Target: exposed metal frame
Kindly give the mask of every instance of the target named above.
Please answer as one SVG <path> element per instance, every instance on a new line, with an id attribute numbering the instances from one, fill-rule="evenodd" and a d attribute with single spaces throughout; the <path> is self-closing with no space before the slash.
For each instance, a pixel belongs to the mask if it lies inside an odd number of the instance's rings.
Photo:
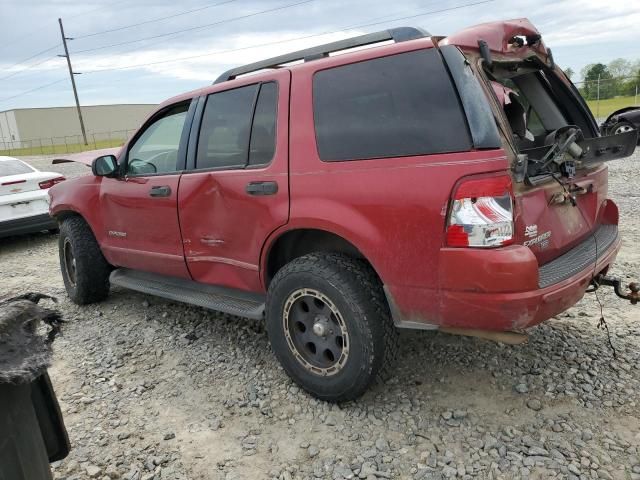
<path id="1" fill-rule="evenodd" d="M 234 79 L 241 75 L 265 69 L 278 68 L 284 64 L 302 60 L 306 62 L 328 57 L 330 53 L 392 40 L 397 43 L 431 36 L 428 32 L 420 28 L 414 27 L 399 27 L 377 32 L 371 33 L 333 42 L 293 52 L 234 68 L 225 72 L 216 79 L 215 84 Z"/>

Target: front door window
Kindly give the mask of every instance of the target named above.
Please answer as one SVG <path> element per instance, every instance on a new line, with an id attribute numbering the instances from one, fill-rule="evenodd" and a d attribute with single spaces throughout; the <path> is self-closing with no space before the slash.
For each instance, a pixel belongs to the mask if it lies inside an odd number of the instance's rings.
<path id="1" fill-rule="evenodd" d="M 126 171 L 126 175 L 144 175 L 170 173 L 178 170 L 178 151 L 189 104 L 185 103 L 171 108 L 162 116 L 149 125 L 129 149 Z"/>

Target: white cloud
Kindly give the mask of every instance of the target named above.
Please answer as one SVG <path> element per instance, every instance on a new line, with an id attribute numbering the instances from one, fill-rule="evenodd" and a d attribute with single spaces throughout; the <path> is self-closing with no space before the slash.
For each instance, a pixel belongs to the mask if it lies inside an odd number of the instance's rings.
<path id="1" fill-rule="evenodd" d="M 166 48 L 119 54 L 104 54 L 81 58 L 74 60 L 75 69 L 89 73 L 95 71 L 96 76 L 100 70 L 111 69 L 119 70 L 134 65 L 144 65 L 137 68 L 168 77 L 183 80 L 209 81 L 223 71 L 234 66 L 242 65 L 288 52 L 338 40 L 362 33 L 354 30 L 347 32 L 313 36 L 310 32 L 294 31 L 278 33 L 245 34 L 237 35 L 227 38 L 222 49 L 219 42 L 198 43 L 198 48 Z M 203 55 L 209 51 L 211 55 L 177 61 L 181 58 Z"/>
<path id="2" fill-rule="evenodd" d="M 363 29 L 369 31 L 405 24 L 425 27 L 434 34 L 445 35 L 478 23 L 526 17 L 540 30 L 560 65 L 579 71 L 583 65 L 597 61 L 605 63 L 617 57 L 638 58 L 636 46 L 640 43 L 640 2 L 603 2 L 599 0 L 540 0 L 535 5 L 503 0 L 438 14 L 424 15 L 419 13 L 463 4 L 470 0 L 364 0 L 360 2 L 345 2 L 341 0 L 318 0 L 307 5 L 173 37 L 163 37 L 164 33 L 237 16 L 245 11 L 258 11 L 266 8 L 267 0 L 242 0 L 243 10 L 235 3 L 196 15 L 184 15 L 170 21 L 152 22 L 139 27 L 96 36 L 86 36 L 102 30 L 135 23 L 144 18 L 160 17 L 206 4 L 207 0 L 187 0 L 180 2 L 165 0 L 103 0 L 89 7 L 78 0 L 51 0 L 47 2 L 26 2 L 18 0 L 1 0 L 7 36 L 16 37 L 16 41 L 0 47 L 0 77 L 15 73 L 41 58 L 43 62 L 13 76 L 0 85 L 7 97 L 67 76 L 65 59 L 52 57 L 61 51 L 53 51 L 26 63 L 15 68 L 11 65 L 59 41 L 56 17 L 61 16 L 65 19 L 65 30 L 77 40 L 70 43 L 74 71 L 85 73 L 78 80 L 81 97 L 85 102 L 98 103 L 116 101 L 159 101 L 168 92 L 177 92 L 210 82 L 226 69 L 284 53 L 359 34 L 356 30 L 313 37 L 313 32 L 338 31 L 345 26 L 381 22 Z M 61 83 L 0 105 L 0 109 L 26 105 L 40 106 L 42 101 L 58 104 L 55 91 L 67 97 L 68 85 Z M 153 34 L 161 36 L 151 42 L 137 42 L 140 37 L 153 38 Z M 132 42 L 118 47 L 101 49 L 107 44 Z M 82 55 L 73 50 L 99 49 Z M 176 61 L 166 61 L 192 56 L 200 57 Z M 131 68 L 124 67 L 151 63 L 157 64 Z M 411 17 L 400 21 L 390 20 L 402 16 Z M 214 53 L 222 50 L 237 50 L 225 53 Z M 273 6 L 285 0 L 273 0 Z M 109 71 L 89 73 L 103 68 Z"/>

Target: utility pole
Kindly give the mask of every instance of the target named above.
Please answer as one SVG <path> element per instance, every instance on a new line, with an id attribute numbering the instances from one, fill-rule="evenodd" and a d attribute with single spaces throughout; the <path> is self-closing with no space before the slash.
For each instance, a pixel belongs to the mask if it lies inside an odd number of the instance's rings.
<path id="1" fill-rule="evenodd" d="M 67 45 L 67 40 L 72 40 L 72 38 L 65 37 L 63 26 L 61 18 L 58 19 L 64 48 L 65 52 L 65 55 L 57 55 L 60 57 L 64 57 L 66 58 L 72 86 L 76 104 L 77 111 L 84 142 L 85 145 L 88 145 L 86 133 L 80 105 L 76 86 L 74 77 L 75 73 L 73 72 L 71 62 Z"/>
<path id="2" fill-rule="evenodd" d="M 600 97 L 600 74 L 598 75 L 597 84 L 597 95 L 596 114 L 596 118 L 599 122 L 599 117 Z"/>

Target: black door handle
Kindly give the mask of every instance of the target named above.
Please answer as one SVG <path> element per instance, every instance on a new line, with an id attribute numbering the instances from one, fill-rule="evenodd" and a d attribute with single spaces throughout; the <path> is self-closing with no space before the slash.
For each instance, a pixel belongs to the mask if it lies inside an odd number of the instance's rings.
<path id="1" fill-rule="evenodd" d="M 171 188 L 168 186 L 153 186 L 149 192 L 150 197 L 166 197 L 170 196 L 171 192 Z"/>
<path id="2" fill-rule="evenodd" d="M 250 182 L 246 187 L 246 192 L 251 195 L 258 196 L 271 195 L 276 194 L 278 190 L 278 186 L 277 182 L 271 181 L 261 181 L 257 182 Z"/>

